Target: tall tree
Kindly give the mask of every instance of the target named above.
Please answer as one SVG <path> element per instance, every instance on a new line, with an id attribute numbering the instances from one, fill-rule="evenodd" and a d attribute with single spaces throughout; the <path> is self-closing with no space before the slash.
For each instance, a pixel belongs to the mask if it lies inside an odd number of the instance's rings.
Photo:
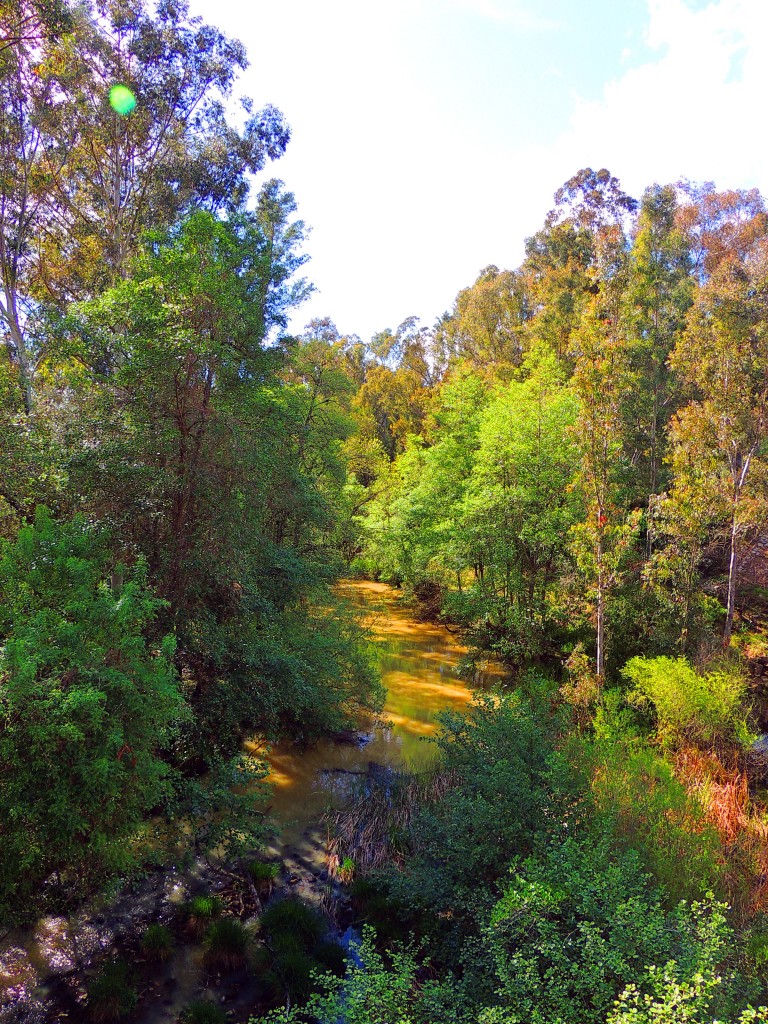
<path id="1" fill-rule="evenodd" d="M 632 466 L 636 481 L 633 488 L 639 501 L 647 502 L 664 488 L 663 468 L 666 451 L 667 426 L 678 402 L 668 362 L 670 353 L 685 322 L 685 314 L 692 300 L 693 286 L 689 238 L 677 225 L 678 201 L 674 186 L 656 186 L 645 190 L 628 263 L 626 287 L 621 299 L 621 329 L 625 339 L 628 385 L 622 400 L 626 454 Z M 649 555 L 652 542 L 651 528 L 647 531 Z"/>
<path id="2" fill-rule="evenodd" d="M 717 258 L 708 261 L 711 271 L 696 296 L 685 331 L 672 354 L 672 365 L 693 390 L 694 400 L 679 413 L 675 427 L 675 444 L 688 453 L 689 472 L 683 470 L 688 482 L 707 489 L 707 498 L 727 527 L 727 579 L 724 642 L 729 642 L 732 631 L 739 570 L 739 549 L 746 532 L 762 516 L 765 502 L 763 448 L 768 432 L 768 221 L 759 209 L 748 220 L 726 221 L 716 239 Z M 751 240 L 745 245 L 733 239 L 743 240 L 745 235 Z"/>

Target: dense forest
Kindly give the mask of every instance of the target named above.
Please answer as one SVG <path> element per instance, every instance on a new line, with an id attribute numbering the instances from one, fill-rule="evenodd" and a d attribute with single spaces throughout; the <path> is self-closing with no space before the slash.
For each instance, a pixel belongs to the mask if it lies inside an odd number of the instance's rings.
<path id="1" fill-rule="evenodd" d="M 768 211 L 758 191 L 719 191 L 710 183 L 651 184 L 638 201 L 606 170 L 581 169 L 560 188 L 516 270 L 487 266 L 432 328 L 411 317 L 365 341 L 316 319 L 297 337 L 286 326 L 313 286 L 304 278 L 305 232 L 293 194 L 263 171 L 286 150 L 291 133 L 279 110 L 233 99 L 246 51 L 173 0 L 70 4 L 61 0 L 0 0 L 0 921 L 9 928 L 72 909 L 93 893 L 208 850 L 240 866 L 261 848 L 267 824 L 266 765 L 242 751 L 246 735 L 305 744 L 355 728 L 358 712 L 382 707 L 382 689 L 365 627 L 333 587 L 342 576 L 380 580 L 397 586 L 422 616 L 459 631 L 468 647 L 467 674 L 490 657 L 505 663 L 511 683 L 478 697 L 466 715 L 444 714 L 430 778 L 401 778 L 351 811 L 358 825 L 333 839 L 365 937 L 346 969 L 307 951 L 324 932 L 313 912 L 296 910 L 280 946 L 267 919 L 248 969 L 265 977 L 259 1020 L 360 1024 L 673 1024 L 767 1020 L 768 948 L 768 711 L 764 681 L 768 658 Z M 112 974 L 113 992 L 87 1019 L 122 1019 L 136 1006 L 127 980 Z M 218 1021 L 211 1006 L 186 1019 Z"/>

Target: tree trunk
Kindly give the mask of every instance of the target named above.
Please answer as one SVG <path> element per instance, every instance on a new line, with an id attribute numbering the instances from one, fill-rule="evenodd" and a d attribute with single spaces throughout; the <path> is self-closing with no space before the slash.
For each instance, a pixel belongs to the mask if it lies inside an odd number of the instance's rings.
<path id="1" fill-rule="evenodd" d="M 737 530 L 737 502 L 734 503 L 731 528 L 728 585 L 726 606 L 727 610 L 723 636 L 724 646 L 728 646 L 731 638 L 734 615 L 736 586 L 737 560 L 736 556 L 737 546 L 736 534 Z"/>
<path id="2" fill-rule="evenodd" d="M 596 656 L 596 671 L 598 678 L 602 680 L 604 673 L 604 641 L 605 611 L 604 606 L 605 602 L 603 569 L 602 535 L 599 534 L 597 544 L 597 633 Z"/>

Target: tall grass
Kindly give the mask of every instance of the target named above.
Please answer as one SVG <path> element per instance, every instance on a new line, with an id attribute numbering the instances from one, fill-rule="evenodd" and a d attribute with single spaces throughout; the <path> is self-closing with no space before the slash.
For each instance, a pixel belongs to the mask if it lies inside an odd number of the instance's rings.
<path id="1" fill-rule="evenodd" d="M 420 807 L 440 801 L 458 782 L 455 773 L 438 769 L 421 775 L 399 775 L 390 786 L 374 786 L 368 794 L 359 798 L 347 809 L 326 814 L 328 871 L 331 876 L 343 882 L 350 881 L 350 861 L 356 872 L 363 875 L 391 863 L 402 865 L 407 851 L 407 839 L 412 822 Z"/>

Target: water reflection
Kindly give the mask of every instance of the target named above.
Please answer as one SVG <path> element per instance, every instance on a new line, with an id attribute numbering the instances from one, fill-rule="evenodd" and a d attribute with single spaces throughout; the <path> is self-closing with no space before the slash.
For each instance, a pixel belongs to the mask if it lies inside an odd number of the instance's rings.
<path id="1" fill-rule="evenodd" d="M 473 695 L 467 682 L 458 675 L 459 664 L 467 651 L 447 629 L 437 625 L 417 622 L 399 601 L 398 592 L 382 583 L 345 581 L 340 588 L 342 595 L 365 610 L 371 631 L 380 645 L 380 666 L 387 697 L 380 721 L 362 720 L 359 726 L 367 733 L 361 746 L 324 741 L 305 751 L 287 745 L 276 748 L 270 756 L 274 789 L 272 816 L 283 828 L 283 843 L 296 843 L 306 827 L 315 823 L 327 806 L 341 806 L 357 791 L 372 766 L 400 767 L 404 764 L 416 770 L 424 769 L 435 758 L 435 746 L 426 740 L 436 732 L 438 711 L 464 708 Z M 493 666 L 476 680 L 474 685 L 483 687 L 503 674 L 501 668 Z"/>

